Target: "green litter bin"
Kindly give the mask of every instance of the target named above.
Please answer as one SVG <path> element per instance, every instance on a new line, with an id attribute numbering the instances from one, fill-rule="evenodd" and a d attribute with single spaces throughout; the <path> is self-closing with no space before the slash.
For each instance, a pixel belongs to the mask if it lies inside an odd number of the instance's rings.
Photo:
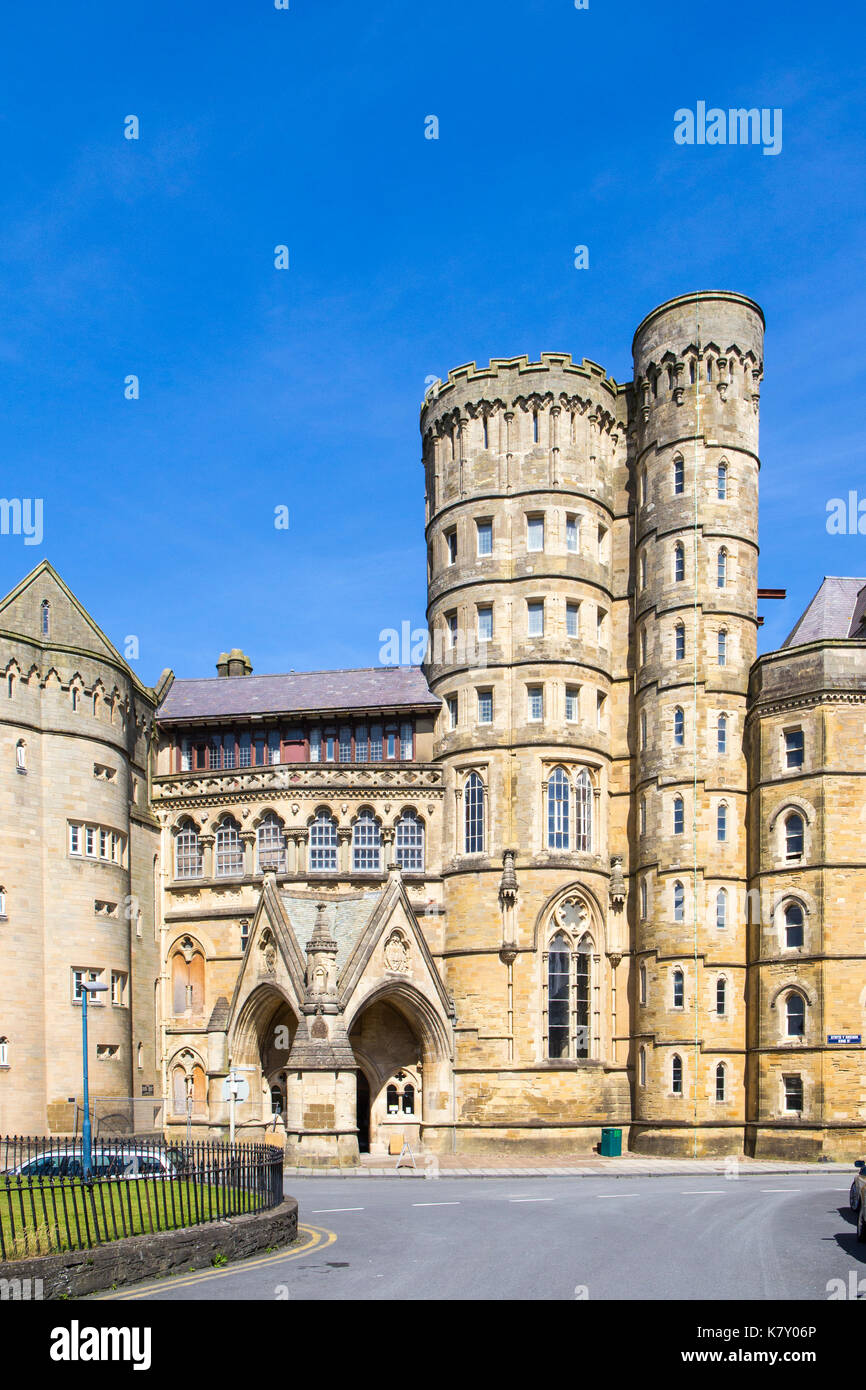
<path id="1" fill-rule="evenodd" d="M 601 1133 L 601 1145 L 600 1150 L 601 1156 L 614 1157 L 622 1156 L 622 1130 L 618 1128 L 603 1127 Z"/>

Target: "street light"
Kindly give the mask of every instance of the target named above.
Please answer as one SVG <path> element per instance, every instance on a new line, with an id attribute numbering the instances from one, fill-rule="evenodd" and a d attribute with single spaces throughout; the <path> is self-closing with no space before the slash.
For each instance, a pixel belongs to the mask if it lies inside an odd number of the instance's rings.
<path id="1" fill-rule="evenodd" d="M 82 981 L 83 1069 L 83 1094 L 84 1112 L 82 1136 L 82 1166 L 84 1179 L 90 1178 L 92 1171 L 92 1147 L 91 1126 L 89 1110 L 87 1009 L 88 995 L 107 991 L 107 985 L 99 983 Z"/>

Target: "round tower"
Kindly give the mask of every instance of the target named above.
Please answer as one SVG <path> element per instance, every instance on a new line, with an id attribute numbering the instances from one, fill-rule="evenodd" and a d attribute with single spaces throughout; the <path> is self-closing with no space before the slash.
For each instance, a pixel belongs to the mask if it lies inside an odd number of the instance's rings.
<path id="1" fill-rule="evenodd" d="M 634 337 L 632 484 L 635 498 L 634 669 L 635 806 L 633 851 L 636 974 L 634 1146 L 658 1152 L 742 1152 L 745 1107 L 746 837 L 747 777 L 743 746 L 748 677 L 756 652 L 759 383 L 762 375 L 763 314 L 755 302 L 732 292 L 701 292 L 664 303 L 643 320 Z"/>
<path id="2" fill-rule="evenodd" d="M 426 673 L 443 706 L 435 752 L 445 769 L 446 793 L 443 839 L 445 969 L 458 1016 L 455 1094 L 458 1145 L 464 1148 L 544 1133 L 550 1145 L 595 1142 L 601 1122 L 628 1120 L 627 1057 L 616 1055 L 616 1033 L 628 1034 L 626 1014 L 616 1026 L 616 968 L 624 952 L 622 911 L 611 909 L 611 850 L 622 849 L 627 810 L 609 811 L 618 758 L 626 768 L 629 529 L 625 391 L 592 362 L 574 363 L 568 354 L 545 353 L 535 364 L 524 357 L 458 368 L 429 390 L 421 414 L 426 486 L 430 645 Z M 512 1094 L 517 1072 L 537 1074 L 521 1086 L 519 1107 Z"/>

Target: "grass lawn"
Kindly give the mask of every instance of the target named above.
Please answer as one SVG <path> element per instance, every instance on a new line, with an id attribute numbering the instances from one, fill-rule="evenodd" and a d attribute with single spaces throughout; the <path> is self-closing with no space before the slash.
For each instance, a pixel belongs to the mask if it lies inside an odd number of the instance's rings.
<path id="1" fill-rule="evenodd" d="M 14 1179 L 9 1185 L 0 1178 L 0 1225 L 7 1260 L 82 1248 L 127 1236 L 176 1228 L 257 1209 L 252 1196 L 236 1188 L 196 1185 L 186 1179 L 136 1179 L 95 1182 L 89 1191 L 81 1179 L 55 1179 L 18 1187 Z"/>

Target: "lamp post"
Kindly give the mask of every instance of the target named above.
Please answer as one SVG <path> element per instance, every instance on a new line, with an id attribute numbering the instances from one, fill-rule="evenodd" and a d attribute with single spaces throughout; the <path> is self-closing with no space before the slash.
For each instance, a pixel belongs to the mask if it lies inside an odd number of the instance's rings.
<path id="1" fill-rule="evenodd" d="M 92 1169 L 92 1143 L 89 1105 L 88 1054 L 87 1013 L 88 995 L 107 991 L 107 985 L 95 982 L 82 982 L 83 1097 L 84 1109 L 82 1136 L 82 1167 L 85 1180 L 91 1177 Z"/>

